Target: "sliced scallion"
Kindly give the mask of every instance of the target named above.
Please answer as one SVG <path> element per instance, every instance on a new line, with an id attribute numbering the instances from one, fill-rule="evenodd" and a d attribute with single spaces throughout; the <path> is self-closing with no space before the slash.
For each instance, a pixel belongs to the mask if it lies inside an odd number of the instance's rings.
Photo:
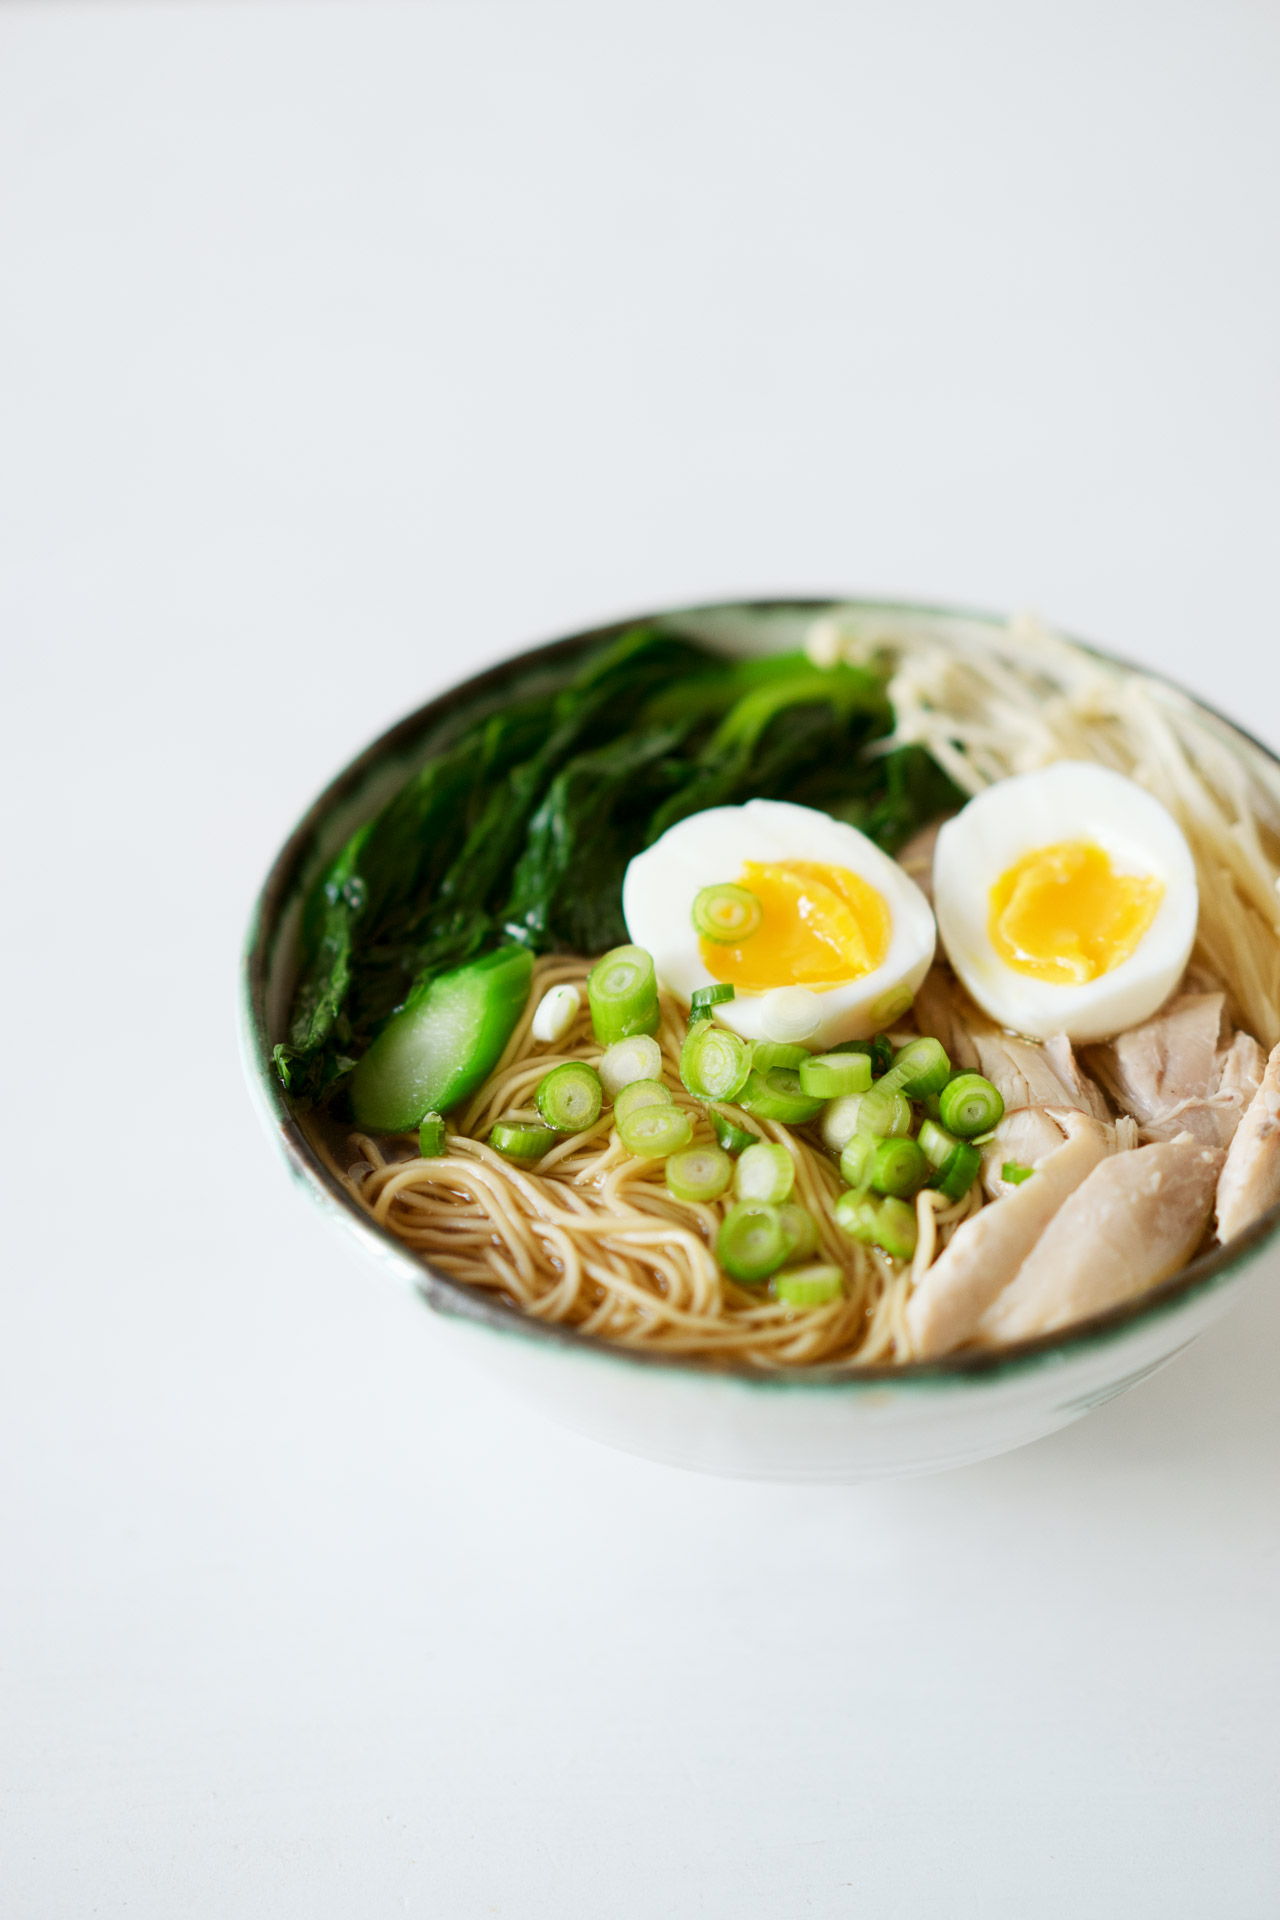
<path id="1" fill-rule="evenodd" d="M 858 1118 L 859 1130 L 880 1137 L 906 1136 L 910 1131 L 912 1122 L 911 1103 L 900 1090 L 887 1084 L 885 1075 L 861 1099 Z"/>
<path id="2" fill-rule="evenodd" d="M 539 1002 L 531 1023 L 531 1035 L 534 1040 L 545 1044 L 559 1042 L 571 1029 L 581 1008 L 582 994 L 579 986 L 572 983 L 561 983 L 548 989 Z"/>
<path id="3" fill-rule="evenodd" d="M 971 1142 L 959 1141 L 935 1174 L 931 1183 L 946 1200 L 953 1202 L 962 1198 L 968 1192 L 981 1168 L 981 1154 Z"/>
<path id="4" fill-rule="evenodd" d="M 773 1276 L 771 1290 L 776 1298 L 785 1305 L 798 1310 L 812 1309 L 827 1305 L 841 1297 L 845 1288 L 842 1270 L 834 1264 L 815 1263 L 807 1266 L 790 1268 Z"/>
<path id="5" fill-rule="evenodd" d="M 603 1102 L 603 1090 L 599 1074 L 586 1062 L 570 1061 L 552 1069 L 539 1084 L 536 1094 L 537 1108 L 546 1125 L 564 1134 L 578 1133 L 592 1126 L 600 1114 Z"/>
<path id="6" fill-rule="evenodd" d="M 674 1197 L 686 1202 L 705 1203 L 718 1198 L 729 1186 L 734 1167 L 727 1153 L 717 1146 L 699 1146 L 672 1154 L 666 1162 L 665 1173 L 666 1185 Z"/>
<path id="7" fill-rule="evenodd" d="M 803 1093 L 796 1070 L 776 1066 L 763 1075 L 752 1068 L 743 1089 L 736 1095 L 737 1103 L 754 1116 L 778 1121 L 790 1125 L 801 1125 L 814 1118 L 821 1110 L 823 1101 Z"/>
<path id="8" fill-rule="evenodd" d="M 637 1035 L 616 1042 L 609 1047 L 600 1060 L 598 1069 L 606 1097 L 614 1103 L 623 1088 L 636 1081 L 658 1079 L 662 1070 L 662 1055 L 658 1042 L 649 1035 Z"/>
<path id="9" fill-rule="evenodd" d="M 695 929 L 700 936 L 716 944 L 733 945 L 748 939 L 758 931 L 763 919 L 763 906 L 757 895 L 746 888 L 732 883 L 717 883 L 700 890 L 693 901 L 692 916 Z"/>
<path id="10" fill-rule="evenodd" d="M 636 945 L 624 945 L 604 954 L 587 976 L 587 989 L 593 1026 L 597 1040 L 604 1047 L 636 1035 L 653 1035 L 659 1024 L 657 984 L 653 960 L 649 953 Z"/>
<path id="11" fill-rule="evenodd" d="M 539 1160 L 559 1143 L 561 1136 L 550 1128 L 498 1123 L 491 1129 L 487 1143 L 506 1158 L 525 1164 L 531 1164 Z"/>
<path id="12" fill-rule="evenodd" d="M 1035 1169 L 1015 1162 L 1008 1161 L 1003 1164 L 1001 1177 L 1007 1183 L 1015 1185 L 1021 1184 L 1033 1176 Z"/>
<path id="13" fill-rule="evenodd" d="M 873 1077 L 879 1077 L 890 1067 L 893 1055 L 892 1045 L 886 1034 L 878 1034 L 869 1040 L 856 1040 L 843 1042 L 831 1050 L 843 1053 L 864 1053 L 871 1059 Z"/>
<path id="14" fill-rule="evenodd" d="M 644 1107 L 672 1105 L 673 1099 L 671 1091 L 662 1081 L 655 1079 L 632 1081 L 620 1091 L 614 1103 L 614 1121 L 619 1123 L 631 1113 Z"/>
<path id="15" fill-rule="evenodd" d="M 824 1145 L 832 1152 L 838 1154 L 857 1131 L 862 1095 L 842 1096 L 830 1102 L 822 1116 L 821 1129 Z"/>
<path id="16" fill-rule="evenodd" d="M 708 1115 L 719 1146 L 731 1154 L 739 1154 L 759 1139 L 759 1135 L 738 1125 L 714 1105 L 708 1108 Z"/>
<path id="17" fill-rule="evenodd" d="M 652 1105 L 634 1110 L 618 1123 L 618 1131 L 623 1144 L 631 1154 L 644 1158 L 662 1158 L 689 1146 L 693 1133 L 692 1121 L 687 1113 L 673 1105 Z"/>
<path id="18" fill-rule="evenodd" d="M 940 1116 L 942 1123 L 952 1132 L 967 1140 L 996 1127 L 1004 1112 L 1004 1102 L 999 1092 L 991 1082 L 979 1074 L 966 1072 L 953 1077 L 939 1094 Z"/>
<path id="19" fill-rule="evenodd" d="M 446 1134 L 445 1123 L 441 1115 L 433 1112 L 425 1115 L 419 1124 L 419 1142 L 421 1157 L 438 1157 L 446 1153 Z"/>
<path id="20" fill-rule="evenodd" d="M 921 1124 L 917 1137 L 920 1147 L 933 1168 L 941 1167 L 959 1142 L 957 1137 L 935 1120 L 927 1118 Z"/>
<path id="21" fill-rule="evenodd" d="M 828 1100 L 866 1092 L 872 1084 L 871 1062 L 868 1055 L 836 1052 L 809 1057 L 798 1064 L 798 1069 L 802 1091 L 812 1096 Z"/>
<path id="22" fill-rule="evenodd" d="M 951 1076 L 951 1064 L 946 1051 L 935 1037 L 922 1037 L 908 1042 L 894 1057 L 891 1069 L 902 1089 L 913 1098 L 922 1099 L 931 1093 L 941 1093 Z"/>
<path id="23" fill-rule="evenodd" d="M 863 1192 L 869 1184 L 879 1142 L 872 1136 L 856 1132 L 846 1143 L 840 1157 L 840 1173 L 850 1187 Z"/>
<path id="24" fill-rule="evenodd" d="M 761 1283 L 782 1265 L 787 1256 L 788 1242 L 777 1208 L 767 1203 L 747 1202 L 734 1205 L 726 1215 L 718 1232 L 716 1250 L 719 1263 L 732 1279 L 747 1284 Z"/>
<path id="25" fill-rule="evenodd" d="M 750 1052 L 746 1043 L 728 1030 L 712 1023 L 702 1022 L 690 1030 L 681 1052 L 680 1069 L 682 1081 L 689 1092 L 699 1099 L 735 1100 L 747 1080 L 750 1070 Z"/>
<path id="26" fill-rule="evenodd" d="M 877 1193 L 907 1198 L 913 1196 L 925 1183 L 931 1171 L 929 1162 L 916 1141 L 908 1137 L 894 1137 L 880 1140 L 875 1147 L 870 1172 L 870 1185 Z"/>
<path id="27" fill-rule="evenodd" d="M 789 1150 L 784 1145 L 760 1141 L 746 1149 L 738 1160 L 734 1176 L 734 1190 L 739 1200 L 768 1202 L 777 1205 L 787 1200 L 795 1182 L 795 1162 Z"/>
<path id="28" fill-rule="evenodd" d="M 797 1043 L 789 1043 L 764 1039 L 753 1042 L 751 1048 L 751 1063 L 756 1070 L 763 1074 L 776 1067 L 785 1067 L 797 1072 L 804 1063 L 812 1058 L 811 1050 Z"/>
<path id="29" fill-rule="evenodd" d="M 819 1244 L 819 1231 L 817 1221 L 809 1210 L 792 1202 L 786 1202 L 777 1208 L 787 1242 L 786 1258 L 788 1262 L 807 1260 L 816 1252 Z"/>
<path id="30" fill-rule="evenodd" d="M 736 992 L 734 984 L 726 982 L 716 982 L 709 985 L 694 989 L 691 998 L 691 1010 L 695 1011 L 725 1004 L 734 1000 Z"/>
<path id="31" fill-rule="evenodd" d="M 909 1260 L 914 1254 L 918 1237 L 918 1225 L 914 1208 L 901 1198 L 889 1197 L 880 1199 L 864 1198 L 851 1192 L 842 1196 L 835 1209 L 837 1223 L 854 1238 L 866 1244 L 879 1246 L 894 1259 Z"/>

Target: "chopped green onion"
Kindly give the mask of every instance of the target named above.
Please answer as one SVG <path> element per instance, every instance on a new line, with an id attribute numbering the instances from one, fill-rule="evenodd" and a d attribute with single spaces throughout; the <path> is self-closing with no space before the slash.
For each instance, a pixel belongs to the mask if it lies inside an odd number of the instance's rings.
<path id="1" fill-rule="evenodd" d="M 736 992 L 734 985 L 726 982 L 715 982 L 710 985 L 698 988 L 693 991 L 691 999 L 691 1010 L 695 1012 L 699 1010 L 725 1004 L 734 1000 Z"/>
<path id="2" fill-rule="evenodd" d="M 981 1154 L 971 1142 L 959 1141 L 935 1174 L 931 1183 L 949 1202 L 959 1200 L 968 1192 L 981 1168 Z"/>
<path id="3" fill-rule="evenodd" d="M 656 976 L 652 956 L 636 945 L 625 945 L 609 951 L 595 964 L 587 978 L 587 989 L 594 1032 L 599 1043 L 606 1048 L 619 1040 L 638 1035 L 652 1035 L 660 1024 Z"/>
<path id="4" fill-rule="evenodd" d="M 732 1177 L 733 1165 L 727 1153 L 717 1146 L 700 1146 L 673 1154 L 666 1162 L 665 1173 L 666 1185 L 673 1196 L 682 1201 L 700 1203 L 710 1202 L 726 1191 Z"/>
<path id="5" fill-rule="evenodd" d="M 517 1162 L 530 1164 L 539 1160 L 560 1142 L 561 1135 L 549 1128 L 498 1123 L 491 1129 L 487 1143 L 505 1157 Z"/>
<path id="6" fill-rule="evenodd" d="M 808 1266 L 792 1268 L 774 1275 L 770 1285 L 774 1296 L 785 1305 L 800 1310 L 817 1308 L 831 1303 L 843 1294 L 844 1282 L 842 1270 L 834 1264 L 816 1263 Z"/>
<path id="7" fill-rule="evenodd" d="M 786 1202 L 777 1208 L 787 1242 L 787 1262 L 807 1260 L 816 1252 L 819 1244 L 819 1231 L 817 1222 L 809 1210 L 792 1202 Z"/>
<path id="8" fill-rule="evenodd" d="M 991 1082 L 979 1074 L 966 1072 L 952 1078 L 939 1095 L 941 1121 L 948 1129 L 963 1138 L 970 1138 L 996 1127 L 1004 1112 L 1004 1103 L 1001 1095 Z"/>
<path id="9" fill-rule="evenodd" d="M 801 1087 L 805 1093 L 826 1100 L 866 1092 L 872 1084 L 871 1062 L 868 1055 L 836 1052 L 809 1057 L 798 1064 Z"/>
<path id="10" fill-rule="evenodd" d="M 740 1200 L 768 1202 L 777 1205 L 787 1200 L 794 1184 L 795 1162 L 788 1148 L 782 1145 L 761 1141 L 746 1149 L 738 1160 L 734 1177 L 734 1191 Z"/>
<path id="11" fill-rule="evenodd" d="M 893 1258 L 908 1260 L 914 1256 L 918 1237 L 918 1225 L 914 1208 L 901 1198 L 889 1197 L 878 1200 L 860 1197 L 851 1191 L 842 1196 L 835 1209 L 837 1223 L 852 1237 L 866 1244 L 879 1246 Z"/>
<path id="12" fill-rule="evenodd" d="M 893 1052 L 892 1044 L 886 1034 L 877 1034 L 870 1040 L 856 1040 L 843 1042 L 830 1050 L 842 1053 L 865 1054 L 871 1059 L 873 1077 L 878 1077 L 887 1071 L 892 1062 Z"/>
<path id="13" fill-rule="evenodd" d="M 880 1137 L 906 1136 L 910 1131 L 912 1123 L 911 1103 L 899 1089 L 885 1084 L 885 1075 L 861 1099 L 858 1118 L 858 1130 Z"/>
<path id="14" fill-rule="evenodd" d="M 599 1074 L 586 1062 L 570 1061 L 552 1069 L 538 1085 L 535 1104 L 546 1125 L 566 1134 L 578 1133 L 592 1126 L 599 1116 L 603 1102 L 603 1090 Z"/>
<path id="15" fill-rule="evenodd" d="M 960 1143 L 957 1137 L 934 1120 L 926 1118 L 921 1124 L 918 1134 L 918 1143 L 933 1168 L 941 1167 L 955 1147 Z"/>
<path id="16" fill-rule="evenodd" d="M 797 1072 L 805 1062 L 812 1058 L 811 1051 L 802 1045 L 764 1039 L 753 1042 L 751 1048 L 751 1064 L 759 1072 L 763 1074 L 775 1067 L 785 1067 Z"/>
<path id="17" fill-rule="evenodd" d="M 662 1081 L 654 1079 L 632 1081 L 620 1091 L 614 1104 L 614 1121 L 619 1123 L 631 1113 L 644 1107 L 672 1105 L 673 1099 L 671 1091 Z"/>
<path id="18" fill-rule="evenodd" d="M 857 1131 L 862 1096 L 852 1095 L 833 1100 L 827 1107 L 822 1117 L 821 1130 L 824 1144 L 831 1152 L 839 1154 Z"/>
<path id="19" fill-rule="evenodd" d="M 776 1067 L 763 1074 L 751 1069 L 745 1085 L 736 1096 L 738 1104 L 753 1115 L 765 1119 L 771 1119 L 790 1125 L 800 1125 L 814 1118 L 822 1108 L 822 1101 L 803 1093 L 797 1071 L 784 1067 Z"/>
<path id="20" fill-rule="evenodd" d="M 891 1069 L 901 1087 L 912 1097 L 921 1099 L 931 1093 L 941 1093 L 951 1075 L 951 1064 L 945 1050 L 936 1038 L 922 1037 L 907 1043 L 894 1057 Z"/>
<path id="21" fill-rule="evenodd" d="M 875 1147 L 870 1173 L 870 1186 L 881 1194 L 909 1198 L 923 1186 L 930 1173 L 930 1164 L 916 1141 L 908 1137 L 882 1138 Z"/>
<path id="22" fill-rule="evenodd" d="M 759 1140 L 759 1135 L 738 1125 L 716 1107 L 711 1105 L 708 1110 L 709 1119 L 719 1145 L 732 1155 L 740 1153 Z"/>
<path id="23" fill-rule="evenodd" d="M 925 1096 L 921 1104 L 927 1117 L 936 1122 L 941 1123 L 941 1107 L 938 1095 L 930 1094 Z"/>
<path id="24" fill-rule="evenodd" d="M 700 936 L 714 943 L 733 945 L 749 938 L 757 932 L 763 920 L 763 907 L 758 897 L 748 889 L 732 883 L 719 883 L 701 889 L 694 899 L 692 910 L 693 925 Z"/>
<path id="25" fill-rule="evenodd" d="M 419 1124 L 419 1142 L 421 1157 L 438 1157 L 446 1153 L 446 1136 L 445 1123 L 441 1115 L 433 1112 L 425 1115 Z"/>
<path id="26" fill-rule="evenodd" d="M 1005 1162 L 1002 1169 L 1002 1179 L 1007 1183 L 1016 1185 L 1024 1182 L 1033 1176 L 1035 1169 L 1015 1162 Z"/>
<path id="27" fill-rule="evenodd" d="M 600 1060 L 598 1069 L 606 1098 L 615 1103 L 622 1088 L 638 1080 L 658 1080 L 662 1071 L 662 1055 L 658 1042 L 649 1035 L 637 1035 L 617 1042 L 608 1048 Z"/>
<path id="28" fill-rule="evenodd" d="M 750 1071 L 750 1051 L 746 1043 L 727 1029 L 711 1023 L 700 1023 L 689 1031 L 681 1053 L 680 1070 L 684 1086 L 698 1099 L 735 1100 L 746 1082 Z"/>
<path id="29" fill-rule="evenodd" d="M 840 1160 L 840 1172 L 851 1188 L 865 1191 L 870 1181 L 878 1143 L 874 1137 L 866 1134 L 855 1133 L 844 1146 Z"/>
<path id="30" fill-rule="evenodd" d="M 581 989 L 576 984 L 564 983 L 550 987 L 540 1000 L 531 1024 L 531 1038 L 541 1043 L 555 1043 L 564 1038 L 574 1024 L 581 1007 L 582 999 Z"/>
<path id="31" fill-rule="evenodd" d="M 732 1279 L 748 1285 L 766 1280 L 787 1259 L 788 1243 L 778 1209 L 767 1203 L 747 1202 L 734 1205 L 726 1215 L 718 1232 L 716 1250 L 719 1263 Z"/>
<path id="32" fill-rule="evenodd" d="M 618 1122 L 618 1132 L 624 1146 L 634 1155 L 644 1158 L 661 1158 L 688 1147 L 693 1133 L 692 1121 L 687 1113 L 673 1105 L 652 1105 L 634 1110 Z"/>

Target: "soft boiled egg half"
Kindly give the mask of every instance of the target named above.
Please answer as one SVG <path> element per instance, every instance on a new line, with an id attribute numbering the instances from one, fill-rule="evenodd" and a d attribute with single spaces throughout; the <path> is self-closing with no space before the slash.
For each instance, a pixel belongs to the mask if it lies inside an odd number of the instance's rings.
<path id="1" fill-rule="evenodd" d="M 1061 1032 L 1077 1043 L 1104 1040 L 1152 1015 L 1178 984 L 1195 941 L 1199 896 L 1193 860 L 1184 836 L 1165 807 L 1135 782 L 1099 764 L 1065 761 L 993 784 L 941 828 L 936 845 L 932 888 L 940 937 L 951 964 L 973 999 L 1000 1025 L 1043 1040 Z"/>
<path id="2" fill-rule="evenodd" d="M 760 799 L 706 810 L 679 821 L 627 866 L 622 902 L 630 938 L 652 954 L 660 983 L 688 1005 L 695 990 L 726 982 L 734 987 L 734 997 L 715 1006 L 716 1018 L 745 1038 L 803 1042 L 818 1050 L 875 1033 L 904 1014 L 933 960 L 936 936 L 932 912 L 922 892 L 898 865 L 855 828 L 802 805 Z"/>

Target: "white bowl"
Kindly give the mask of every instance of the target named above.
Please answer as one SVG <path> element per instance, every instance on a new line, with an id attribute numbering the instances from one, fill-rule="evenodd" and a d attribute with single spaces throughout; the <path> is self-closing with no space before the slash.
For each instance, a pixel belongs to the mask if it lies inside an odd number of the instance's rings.
<path id="1" fill-rule="evenodd" d="M 498 1373 L 555 1419 L 633 1453 L 702 1471 L 757 1478 L 846 1481 L 940 1470 L 996 1455 L 1059 1429 L 1161 1369 L 1222 1313 L 1251 1276 L 1280 1269 L 1280 1206 L 1225 1248 L 1216 1249 L 1141 1297 L 1052 1337 L 926 1364 L 763 1372 L 637 1352 L 536 1319 L 429 1267 L 365 1212 L 319 1157 L 288 1105 L 271 1062 L 272 1046 L 283 1035 L 292 985 L 301 901 L 316 874 L 417 764 L 423 737 L 455 704 L 500 686 L 517 668 L 585 649 L 635 623 L 627 621 L 523 654 L 422 707 L 365 750 L 322 794 L 285 844 L 262 890 L 249 931 L 243 969 L 242 1038 L 246 1070 L 262 1117 L 297 1182 L 325 1214 L 432 1308 L 439 1331 L 474 1361 Z M 688 616 L 706 637 L 745 651 L 796 644 L 797 635 L 829 602 L 761 602 L 697 610 Z M 1000 624 L 988 616 L 882 603 L 862 604 L 883 621 L 934 622 L 941 631 Z M 1213 722 L 1243 755 L 1276 756 L 1216 714 Z"/>

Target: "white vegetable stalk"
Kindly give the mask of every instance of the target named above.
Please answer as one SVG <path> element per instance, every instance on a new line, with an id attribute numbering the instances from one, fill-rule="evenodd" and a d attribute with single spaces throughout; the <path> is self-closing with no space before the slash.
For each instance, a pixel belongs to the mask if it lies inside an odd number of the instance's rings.
<path id="1" fill-rule="evenodd" d="M 817 1032 L 822 1020 L 822 1005 L 818 995 L 810 989 L 799 986 L 774 988 L 763 996 L 760 1006 L 760 1019 L 765 1036 L 776 1043 L 795 1044 L 804 1042 Z"/>

